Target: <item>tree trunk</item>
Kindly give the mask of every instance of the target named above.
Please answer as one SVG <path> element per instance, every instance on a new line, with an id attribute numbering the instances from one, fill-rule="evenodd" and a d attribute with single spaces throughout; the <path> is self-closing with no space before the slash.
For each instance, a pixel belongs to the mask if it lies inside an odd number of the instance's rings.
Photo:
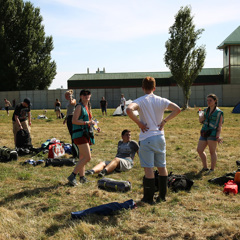
<path id="1" fill-rule="evenodd" d="M 191 92 L 190 87 L 184 87 L 182 88 L 184 96 L 184 101 L 183 110 L 190 108 L 189 107 L 189 101 Z"/>

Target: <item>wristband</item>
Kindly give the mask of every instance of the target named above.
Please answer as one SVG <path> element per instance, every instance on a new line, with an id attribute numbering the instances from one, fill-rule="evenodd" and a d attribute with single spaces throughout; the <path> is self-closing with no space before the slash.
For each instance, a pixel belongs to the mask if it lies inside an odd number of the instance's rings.
<path id="1" fill-rule="evenodd" d="M 164 119 L 162 120 L 166 123 L 168 122 Z"/>

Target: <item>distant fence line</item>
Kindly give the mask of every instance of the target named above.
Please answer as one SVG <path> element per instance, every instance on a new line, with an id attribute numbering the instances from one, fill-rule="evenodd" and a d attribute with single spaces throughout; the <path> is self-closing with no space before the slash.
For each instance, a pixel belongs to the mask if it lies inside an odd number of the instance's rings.
<path id="1" fill-rule="evenodd" d="M 12 91 L 0 92 L 0 107 L 3 108 L 4 106 L 4 98 L 7 98 L 12 104 L 14 99 L 16 104 L 22 101 L 27 97 L 31 99 L 32 105 L 32 109 L 53 109 L 55 101 L 58 98 L 60 101 L 63 109 L 66 108 L 67 102 L 65 98 L 65 93 L 68 89 L 58 89 L 54 90 L 39 90 L 17 91 Z M 230 107 L 235 106 L 240 100 L 240 85 L 204 85 L 200 86 L 191 86 L 191 95 L 189 103 L 191 107 L 196 106 L 206 106 L 206 97 L 209 93 L 213 93 L 217 95 L 219 99 L 219 106 Z M 131 99 L 133 100 L 143 95 L 143 92 L 141 88 L 117 88 L 115 89 L 90 89 L 92 93 L 91 102 L 93 108 L 100 108 L 100 101 L 103 95 L 108 102 L 108 108 L 115 108 L 120 105 L 120 100 L 122 92 L 127 100 Z M 182 90 L 179 86 L 165 86 L 163 87 L 157 87 L 155 93 L 158 95 L 169 99 L 180 106 L 183 106 L 184 100 Z M 79 101 L 79 96 L 81 89 L 74 89 L 74 97 Z"/>

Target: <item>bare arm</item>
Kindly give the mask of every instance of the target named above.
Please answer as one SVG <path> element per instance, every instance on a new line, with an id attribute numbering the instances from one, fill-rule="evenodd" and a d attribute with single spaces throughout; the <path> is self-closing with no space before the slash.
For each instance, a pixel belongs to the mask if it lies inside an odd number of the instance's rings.
<path id="1" fill-rule="evenodd" d="M 15 122 L 19 125 L 20 129 L 24 129 L 23 128 L 17 115 L 15 115 Z"/>
<path id="2" fill-rule="evenodd" d="M 223 139 L 222 141 L 222 137 L 221 139 L 220 136 L 222 128 L 223 116 L 221 115 L 218 128 L 217 129 L 216 138 L 218 143 L 222 143 Z"/>
<path id="3" fill-rule="evenodd" d="M 181 111 L 181 110 L 178 105 L 175 105 L 177 104 L 171 102 L 168 107 L 167 109 L 168 109 L 172 111 L 165 119 L 163 119 L 159 126 L 159 130 L 162 130 L 164 126 L 166 123 L 167 122 L 176 117 Z"/>
<path id="4" fill-rule="evenodd" d="M 29 126 L 31 126 L 31 112 L 29 110 L 28 114 L 28 118 Z"/>
<path id="5" fill-rule="evenodd" d="M 132 119 L 134 121 L 143 132 L 147 131 L 149 128 L 139 120 L 137 116 L 133 113 L 133 111 L 138 110 L 139 107 L 138 104 L 134 103 L 130 103 L 132 104 L 129 104 L 126 110 L 127 113 L 131 120 Z"/>
<path id="6" fill-rule="evenodd" d="M 72 99 L 70 96 L 70 104 L 72 105 L 76 105 L 76 99 Z"/>

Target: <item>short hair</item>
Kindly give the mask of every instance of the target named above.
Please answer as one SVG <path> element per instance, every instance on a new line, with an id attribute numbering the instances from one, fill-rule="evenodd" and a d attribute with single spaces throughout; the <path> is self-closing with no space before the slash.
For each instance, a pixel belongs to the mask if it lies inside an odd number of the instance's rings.
<path id="1" fill-rule="evenodd" d="M 216 101 L 215 103 L 217 107 L 218 103 L 218 97 L 214 94 L 212 93 L 208 95 L 207 98 L 211 98 Z"/>
<path id="2" fill-rule="evenodd" d="M 149 76 L 148 76 L 144 78 L 142 82 L 142 88 L 146 90 L 153 90 L 156 86 L 156 82 L 154 78 Z"/>
<path id="3" fill-rule="evenodd" d="M 125 133 L 130 132 L 132 132 L 130 130 L 126 129 L 122 131 L 122 137 Z"/>

